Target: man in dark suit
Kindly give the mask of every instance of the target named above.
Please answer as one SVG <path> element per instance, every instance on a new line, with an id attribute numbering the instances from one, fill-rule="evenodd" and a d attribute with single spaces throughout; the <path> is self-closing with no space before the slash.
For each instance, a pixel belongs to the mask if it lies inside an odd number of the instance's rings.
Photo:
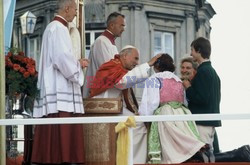
<path id="1" fill-rule="evenodd" d="M 198 63 L 194 61 L 193 57 L 189 56 L 190 57 L 186 57 L 182 59 L 180 65 L 181 63 L 180 68 L 181 78 L 182 80 L 187 79 L 191 82 L 197 72 L 198 64 Z M 219 153 L 220 152 L 218 138 L 216 131 L 214 135 L 213 147 L 214 151 L 213 150 L 214 155 L 215 153 Z"/>
<path id="2" fill-rule="evenodd" d="M 216 72 L 212 66 L 210 61 L 211 47 L 210 41 L 202 37 L 199 37 L 191 43 L 191 55 L 194 61 L 198 62 L 199 65 L 197 71 L 191 82 L 189 79 L 183 79 L 183 85 L 186 90 L 186 94 L 188 102 L 188 106 L 193 114 L 203 114 L 220 113 L 221 87 L 220 79 Z M 250 162 L 250 146 L 246 145 L 234 150 L 222 153 L 217 153 L 214 158 L 213 151 L 213 144 L 215 133 L 215 127 L 221 127 L 221 121 L 216 121 L 196 121 L 197 126 L 202 140 L 209 145 L 208 153 L 206 153 L 210 162 L 238 162 L 242 161 L 246 162 Z"/>
<path id="3" fill-rule="evenodd" d="M 191 82 L 185 79 L 183 80 L 183 84 L 186 90 L 186 94 L 188 102 L 188 106 L 193 114 L 203 114 L 220 113 L 221 88 L 220 78 L 219 77 L 214 69 L 211 64 L 210 58 L 211 50 L 211 46 L 210 41 L 202 37 L 199 37 L 191 43 L 191 55 L 194 60 L 198 62 L 199 66 L 196 74 Z M 200 136 L 203 141 L 208 144 L 211 152 L 213 151 L 213 144 L 215 131 L 215 127 L 221 126 L 221 121 L 196 121 L 198 129 L 200 133 Z M 210 157 L 210 161 L 214 163 L 214 157 Z"/>

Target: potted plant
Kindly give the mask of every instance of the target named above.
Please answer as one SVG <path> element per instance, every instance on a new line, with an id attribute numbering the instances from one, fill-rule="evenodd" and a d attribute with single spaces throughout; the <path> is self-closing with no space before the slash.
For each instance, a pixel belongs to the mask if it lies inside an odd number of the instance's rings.
<path id="1" fill-rule="evenodd" d="M 9 108 L 15 113 L 21 113 L 25 112 L 25 108 L 27 108 L 31 111 L 33 108 L 33 103 L 38 93 L 37 84 L 38 74 L 36 70 L 35 61 L 31 58 L 25 56 L 23 52 L 20 49 L 16 48 L 10 48 L 9 51 L 5 57 L 5 61 L 6 81 L 6 96 L 8 97 L 9 103 Z"/>

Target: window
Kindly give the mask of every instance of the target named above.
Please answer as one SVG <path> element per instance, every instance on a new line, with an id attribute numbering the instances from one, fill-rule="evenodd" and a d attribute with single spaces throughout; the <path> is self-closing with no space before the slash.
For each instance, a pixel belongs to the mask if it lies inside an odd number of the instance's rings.
<path id="1" fill-rule="evenodd" d="M 90 50 L 91 45 L 94 43 L 95 39 L 101 35 L 103 31 L 104 30 L 94 30 L 92 31 L 86 31 L 85 33 L 86 41 L 86 45 L 85 50 L 86 48 L 85 54 L 85 58 L 88 58 Z"/>
<path id="2" fill-rule="evenodd" d="M 28 56 L 32 58 L 36 61 L 36 69 L 37 71 L 39 67 L 38 64 L 39 66 L 40 52 L 40 39 L 39 41 L 38 37 L 34 37 L 36 38 L 30 38 L 29 41 L 29 46 L 28 51 L 29 49 L 28 53 L 29 52 Z"/>
<path id="3" fill-rule="evenodd" d="M 158 54 L 159 53 L 168 53 L 174 60 L 174 37 L 173 33 L 164 32 L 156 31 L 154 33 L 154 55 Z"/>

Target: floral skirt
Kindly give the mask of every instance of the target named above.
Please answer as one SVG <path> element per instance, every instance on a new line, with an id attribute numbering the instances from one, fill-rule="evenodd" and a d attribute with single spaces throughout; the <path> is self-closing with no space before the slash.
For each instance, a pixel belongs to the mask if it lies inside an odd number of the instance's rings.
<path id="1" fill-rule="evenodd" d="M 168 164 L 175 163 L 182 163 L 190 158 L 205 145 L 200 139 L 198 131 L 196 125 L 194 121 L 175 121 L 173 122 L 152 122 L 149 135 L 148 149 L 149 163 L 157 164 L 158 163 L 164 163 Z M 191 114 L 190 110 L 186 108 L 179 103 L 175 102 L 171 102 L 163 105 L 155 111 L 154 115 L 176 115 Z"/>
<path id="2" fill-rule="evenodd" d="M 79 163 L 83 164 L 85 162 L 84 153 L 83 129 L 83 124 L 56 124 L 54 125 L 39 125 L 35 126 L 35 130 L 33 148 L 31 162 L 33 163 L 50 164 L 73 163 Z M 49 114 L 47 118 L 62 117 L 81 117 L 83 114 L 76 114 L 65 112 L 60 111 L 59 113 L 55 114 Z"/>

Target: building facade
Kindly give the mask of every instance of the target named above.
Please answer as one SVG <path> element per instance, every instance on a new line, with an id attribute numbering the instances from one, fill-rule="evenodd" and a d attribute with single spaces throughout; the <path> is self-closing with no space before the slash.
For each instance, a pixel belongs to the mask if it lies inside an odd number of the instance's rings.
<path id="1" fill-rule="evenodd" d="M 57 8 L 57 0 L 52 0 L 48 1 L 44 0 L 17 0 L 16 3 L 16 7 L 14 21 L 13 29 L 12 44 L 13 47 L 18 47 L 22 49 L 25 53 L 26 55 L 35 59 L 37 63 L 38 65 L 39 63 L 40 54 L 41 46 L 42 36 L 47 24 L 52 20 L 56 12 Z M 30 34 L 24 35 L 22 33 L 20 18 L 26 11 L 28 11 L 32 12 L 37 18 L 34 33 Z"/>
<path id="2" fill-rule="evenodd" d="M 128 44 L 136 46 L 140 51 L 140 63 L 146 62 L 157 53 L 162 52 L 169 53 L 174 59 L 177 66 L 176 73 L 179 74 L 179 61 L 183 56 L 187 56 L 190 52 L 190 43 L 196 38 L 202 36 L 209 39 L 211 30 L 210 19 L 216 14 L 211 5 L 204 0 L 84 0 L 85 26 L 85 49 L 86 47 L 85 56 L 87 57 L 89 52 L 90 46 L 106 27 L 106 17 L 112 12 L 117 11 L 125 15 L 126 21 L 126 27 L 121 37 L 115 41 L 119 51 L 124 46 Z M 17 0 L 14 24 L 12 44 L 14 46 L 21 47 L 29 57 L 33 57 L 38 63 L 40 55 L 41 42 L 43 32 L 47 24 L 52 20 L 56 13 L 57 9 L 57 0 Z M 21 31 L 20 16 L 28 10 L 38 17 L 34 33 L 27 35 L 22 35 Z M 140 89 L 136 89 L 138 98 Z"/>
<path id="3" fill-rule="evenodd" d="M 211 27 L 209 22 L 215 13 L 211 5 L 203 0 L 129 0 L 86 0 L 85 10 L 86 16 L 85 24 L 86 26 L 86 42 L 87 50 L 96 38 L 105 27 L 105 21 L 108 14 L 112 12 L 117 11 L 125 15 L 126 19 L 126 28 L 121 38 L 118 38 L 116 43 L 119 49 L 128 44 L 134 45 L 139 49 L 141 54 L 140 61 L 145 62 L 159 52 L 167 52 L 174 58 L 176 63 L 185 55 L 190 53 L 190 44 L 196 37 L 201 36 L 208 38 L 210 38 Z"/>
<path id="4" fill-rule="evenodd" d="M 121 37 L 115 41 L 119 51 L 124 46 L 128 44 L 136 46 L 140 52 L 140 63 L 146 62 L 156 54 L 160 52 L 164 52 L 168 53 L 174 58 L 177 68 L 176 73 L 179 74 L 179 62 L 182 57 L 190 53 L 190 43 L 196 38 L 202 36 L 209 39 L 211 30 L 210 21 L 214 14 L 216 14 L 211 5 L 204 0 L 83 0 L 84 4 L 84 8 L 85 22 L 84 26 L 80 26 L 80 28 L 85 28 L 85 56 L 87 57 L 91 45 L 94 41 L 103 31 L 106 27 L 106 19 L 109 14 L 115 11 L 117 11 L 125 15 L 126 21 L 126 28 Z M 16 6 L 11 47 L 18 47 L 25 51 L 26 55 L 35 59 L 38 67 L 40 55 L 42 36 L 47 24 L 50 23 L 56 14 L 57 10 L 57 0 L 16 0 Z M 28 11 L 32 12 L 37 18 L 34 33 L 23 35 L 21 31 L 21 26 L 20 17 Z M 140 100 L 142 89 L 136 87 L 136 97 Z"/>

